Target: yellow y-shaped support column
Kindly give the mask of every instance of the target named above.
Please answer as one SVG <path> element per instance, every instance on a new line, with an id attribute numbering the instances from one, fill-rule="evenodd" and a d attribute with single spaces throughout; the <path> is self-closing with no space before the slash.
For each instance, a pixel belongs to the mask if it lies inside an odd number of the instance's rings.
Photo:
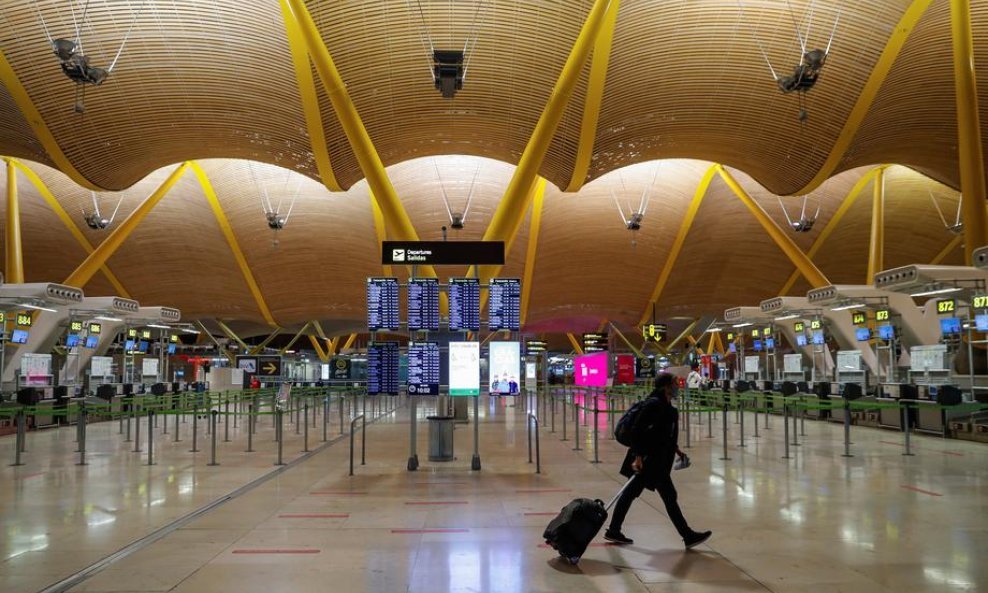
<path id="1" fill-rule="evenodd" d="M 5 282 L 13 284 L 24 283 L 23 259 L 18 191 L 17 184 L 17 172 L 13 163 L 7 160 L 7 204 L 5 238 L 6 261 L 5 270 Z"/>

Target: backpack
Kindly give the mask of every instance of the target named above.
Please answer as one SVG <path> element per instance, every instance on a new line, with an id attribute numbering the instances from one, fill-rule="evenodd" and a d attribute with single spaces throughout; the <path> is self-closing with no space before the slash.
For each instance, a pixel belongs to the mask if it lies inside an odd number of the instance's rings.
<path id="1" fill-rule="evenodd" d="M 616 441 L 622 445 L 629 447 L 632 446 L 635 437 L 634 433 L 634 429 L 638 416 L 648 403 L 651 398 L 646 398 L 636 402 L 624 413 L 615 426 L 614 435 Z"/>

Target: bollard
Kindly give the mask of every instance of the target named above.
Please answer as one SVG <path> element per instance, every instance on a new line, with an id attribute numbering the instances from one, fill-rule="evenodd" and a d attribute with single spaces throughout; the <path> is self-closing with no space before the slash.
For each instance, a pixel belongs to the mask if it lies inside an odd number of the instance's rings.
<path id="1" fill-rule="evenodd" d="M 350 437 L 349 441 L 350 445 L 349 454 L 349 475 L 354 476 L 354 445 L 355 425 L 358 420 L 362 420 L 363 416 L 361 415 L 352 419 L 350 426 Z M 362 450 L 362 458 L 364 454 Z"/>
<path id="2" fill-rule="evenodd" d="M 562 427 L 563 431 L 562 441 L 567 441 L 567 412 L 566 410 L 567 398 L 565 390 L 563 394 L 562 413 Z"/>
<path id="3" fill-rule="evenodd" d="M 902 424 L 904 431 L 904 444 L 905 450 L 902 456 L 915 456 L 911 451 L 910 434 L 909 411 L 909 404 L 905 402 L 900 402 L 904 406 L 902 409 Z"/>
<path id="4" fill-rule="evenodd" d="M 366 418 L 365 414 L 366 406 L 366 396 L 363 402 L 364 407 L 364 411 L 361 415 L 362 427 L 361 450 L 361 465 L 366 465 L 365 453 L 366 437 Z"/>
<path id="5" fill-rule="evenodd" d="M 727 448 L 728 430 L 727 426 L 728 420 L 729 405 L 726 401 L 723 405 L 722 411 L 723 455 L 720 459 L 725 461 L 730 459 Z"/>
<path id="6" fill-rule="evenodd" d="M 758 438 L 760 437 L 759 433 L 758 418 L 759 409 L 757 400 L 755 401 L 754 410 L 754 438 Z"/>
<path id="7" fill-rule="evenodd" d="M 141 417 L 135 414 L 134 419 L 135 424 L 134 441 L 134 447 L 133 452 L 141 453 L 140 442 L 140 437 Z M 150 425 L 149 428 L 150 431 Z"/>
<path id="8" fill-rule="evenodd" d="M 708 438 L 712 438 L 712 407 L 708 407 L 707 411 L 708 415 Z M 708 405 L 714 403 L 712 402 L 708 402 Z"/>
<path id="9" fill-rule="evenodd" d="M 80 455 L 79 462 L 75 465 L 82 466 L 87 465 L 86 458 L 87 417 L 88 412 L 85 406 L 85 401 L 80 406 L 79 417 L 77 422 L 77 426 L 79 431 L 78 450 Z"/>
<path id="10" fill-rule="evenodd" d="M 216 460 L 216 450 L 217 426 L 219 411 L 217 410 L 210 410 L 211 439 L 210 462 L 206 465 L 215 466 L 219 465 Z"/>
<path id="11" fill-rule="evenodd" d="M 192 429 L 193 433 L 192 442 L 192 448 L 189 452 L 198 452 L 197 444 L 198 426 L 198 413 L 197 404 L 194 404 L 193 408 L 192 423 L 193 424 Z"/>
<path id="12" fill-rule="evenodd" d="M 789 434 L 788 411 L 788 406 L 784 401 L 783 405 L 784 419 L 784 435 L 785 453 L 782 459 L 790 459 L 789 448 Z"/>
<path id="13" fill-rule="evenodd" d="M 276 409 L 275 414 L 275 430 L 277 445 L 277 462 L 274 464 L 279 466 L 284 465 L 283 460 L 283 416 L 284 412 L 280 409 Z"/>
<path id="14" fill-rule="evenodd" d="M 308 400 L 304 404 L 304 432 L 303 443 L 304 445 L 303 452 L 309 452 L 308 440 L 309 438 L 309 409 Z"/>
<path id="15" fill-rule="evenodd" d="M 230 419 L 229 408 L 230 402 L 228 396 L 225 396 L 224 427 L 224 442 L 230 442 L 229 433 L 230 426 L 229 417 Z"/>
<path id="16" fill-rule="evenodd" d="M 254 452 L 253 447 L 253 424 L 254 420 L 253 409 L 254 411 L 253 403 L 248 404 L 247 439 L 247 448 L 246 452 L 250 453 Z"/>
<path id="17" fill-rule="evenodd" d="M 844 405 L 844 437 L 845 451 L 842 456 L 848 458 L 853 456 L 850 452 L 850 405 L 849 400 L 845 400 Z"/>
<path id="18" fill-rule="evenodd" d="M 154 453 L 153 446 L 153 434 L 152 425 L 155 421 L 155 415 L 152 410 L 148 410 L 148 460 L 147 465 L 151 466 L 155 464 L 153 460 Z"/>

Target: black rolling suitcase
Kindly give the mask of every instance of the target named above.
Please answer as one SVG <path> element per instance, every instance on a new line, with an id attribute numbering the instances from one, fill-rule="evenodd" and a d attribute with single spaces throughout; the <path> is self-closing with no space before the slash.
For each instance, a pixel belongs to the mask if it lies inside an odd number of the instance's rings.
<path id="1" fill-rule="evenodd" d="M 576 498 L 562 508 L 560 512 L 548 525 L 543 534 L 545 541 L 567 561 L 575 565 L 580 559 L 607 519 L 609 510 L 632 481 L 630 479 L 606 505 L 599 499 Z"/>

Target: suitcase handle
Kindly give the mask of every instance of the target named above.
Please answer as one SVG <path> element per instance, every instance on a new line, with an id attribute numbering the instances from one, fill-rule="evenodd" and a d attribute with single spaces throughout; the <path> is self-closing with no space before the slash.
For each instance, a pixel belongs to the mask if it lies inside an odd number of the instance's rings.
<path id="1" fill-rule="evenodd" d="M 605 506 L 605 511 L 609 511 L 624 492 L 628 488 L 632 482 L 637 476 L 637 473 L 630 478 L 628 480 Z"/>

